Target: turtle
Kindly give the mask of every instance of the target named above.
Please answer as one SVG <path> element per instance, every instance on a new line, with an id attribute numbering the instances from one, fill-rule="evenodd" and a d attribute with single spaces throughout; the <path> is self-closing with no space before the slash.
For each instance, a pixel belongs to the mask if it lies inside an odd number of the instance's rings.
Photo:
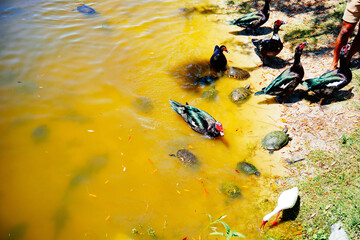
<path id="1" fill-rule="evenodd" d="M 186 149 L 180 149 L 179 151 L 178 149 L 176 156 L 174 155 L 176 154 L 170 154 L 170 156 L 177 157 L 180 161 L 181 162 L 186 166 L 190 166 L 197 163 L 198 161 L 198 160 L 195 155 L 188 150 Z"/>
<path id="2" fill-rule="evenodd" d="M 230 99 L 233 103 L 240 104 L 244 102 L 249 99 L 252 93 L 250 90 L 250 84 L 249 84 L 244 87 L 237 88 L 232 91 L 229 96 Z"/>
<path id="3" fill-rule="evenodd" d="M 288 143 L 289 139 L 289 137 L 287 133 L 288 129 L 286 126 L 282 131 L 273 131 L 267 134 L 262 140 L 262 145 L 265 149 L 269 150 L 269 153 L 273 153 L 273 151 L 277 150 L 283 147 Z"/>
<path id="4" fill-rule="evenodd" d="M 220 191 L 226 196 L 230 198 L 236 198 L 240 196 L 241 195 L 241 191 L 240 189 L 235 183 L 231 182 L 223 182 L 220 187 Z"/>
<path id="5" fill-rule="evenodd" d="M 247 71 L 237 67 L 230 67 L 225 71 L 225 75 L 226 75 L 230 78 L 231 78 L 239 80 L 244 80 L 250 77 L 250 73 Z"/>
<path id="6" fill-rule="evenodd" d="M 260 175 L 260 173 L 255 166 L 247 162 L 241 161 L 243 162 L 238 162 L 237 165 L 236 170 L 239 171 L 240 171 L 248 175 L 254 174 L 258 176 Z"/>
<path id="7" fill-rule="evenodd" d="M 202 97 L 203 98 L 209 101 L 214 100 L 217 98 L 218 94 L 219 91 L 215 89 L 215 87 L 213 86 L 207 89 L 207 90 L 203 92 Z"/>

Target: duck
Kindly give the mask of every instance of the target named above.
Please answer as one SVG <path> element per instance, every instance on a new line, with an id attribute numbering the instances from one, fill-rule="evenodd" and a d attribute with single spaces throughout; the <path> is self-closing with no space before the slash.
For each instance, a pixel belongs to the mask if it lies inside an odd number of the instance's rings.
<path id="1" fill-rule="evenodd" d="M 273 30 L 273 34 L 271 38 L 266 40 L 262 39 L 252 39 L 252 42 L 255 46 L 258 51 L 263 62 L 265 58 L 272 58 L 279 54 L 283 48 L 283 44 L 278 33 L 279 30 L 281 25 L 285 24 L 285 22 L 280 20 L 276 20 L 274 23 Z"/>
<path id="2" fill-rule="evenodd" d="M 232 25 L 234 25 L 245 28 L 247 30 L 252 29 L 250 30 L 255 30 L 265 23 L 266 23 L 269 18 L 270 14 L 270 1 L 272 0 L 265 0 L 265 3 L 262 9 L 256 12 L 253 12 L 246 14 L 239 18 L 228 22 Z"/>
<path id="3" fill-rule="evenodd" d="M 326 98 L 330 97 L 333 93 L 339 90 L 347 85 L 351 82 L 352 78 L 352 73 L 350 69 L 349 65 L 346 59 L 350 47 L 350 43 L 341 48 L 340 55 L 340 64 L 338 68 L 334 70 L 329 71 L 323 74 L 319 77 L 305 80 L 302 85 L 307 88 L 307 91 L 312 91 L 322 97 L 320 101 L 320 106 L 322 101 Z"/>
<path id="4" fill-rule="evenodd" d="M 225 51 L 225 52 L 229 53 L 225 45 L 221 45 L 220 48 L 217 44 L 214 49 L 213 55 L 211 56 L 210 60 L 210 64 L 213 69 L 217 72 L 221 71 L 225 71 L 227 68 L 227 60 L 223 52 Z"/>
<path id="5" fill-rule="evenodd" d="M 279 96 L 283 96 L 283 101 L 286 100 L 300 83 L 304 76 L 304 70 L 300 60 L 300 58 L 304 48 L 308 45 L 308 41 L 298 44 L 295 50 L 294 61 L 293 65 L 289 68 L 285 70 L 268 85 L 268 86 L 257 92 L 253 95 L 259 95 L 263 94 Z"/>
<path id="6" fill-rule="evenodd" d="M 275 221 L 272 224 L 273 227 L 277 224 L 277 220 L 281 211 L 286 209 L 290 209 L 294 207 L 296 203 L 298 198 L 299 190 L 296 186 L 292 188 L 287 190 L 281 193 L 278 199 L 277 205 L 274 210 L 270 213 L 263 217 L 263 221 L 261 225 L 260 230 L 262 233 L 265 228 L 265 224 L 269 221 L 271 217 L 277 214 Z"/>
<path id="7" fill-rule="evenodd" d="M 169 101 L 172 109 L 181 116 L 188 125 L 195 131 L 211 138 L 215 138 L 220 136 L 224 136 L 223 127 L 221 123 L 215 120 L 216 119 L 206 112 L 198 108 L 191 106 L 187 103 L 184 105 L 170 99 Z"/>

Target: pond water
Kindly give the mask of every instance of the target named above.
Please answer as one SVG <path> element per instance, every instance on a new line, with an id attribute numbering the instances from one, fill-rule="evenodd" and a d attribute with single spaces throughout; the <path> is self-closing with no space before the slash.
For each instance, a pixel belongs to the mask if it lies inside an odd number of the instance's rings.
<path id="1" fill-rule="evenodd" d="M 261 238 L 258 228 L 265 213 L 258 205 L 269 190 L 266 178 L 284 173 L 277 154 L 270 155 L 260 147 L 260 140 L 269 130 L 276 130 L 275 122 L 278 109 L 275 104 L 264 103 L 264 98 L 253 97 L 239 107 L 227 98 L 233 89 L 260 81 L 260 70 L 252 69 L 255 65 L 247 45 L 240 44 L 240 39 L 230 34 L 226 25 L 216 20 L 216 16 L 200 9 L 214 3 L 203 0 L 150 0 L 102 1 L 84 2 L 96 10 L 97 14 L 88 16 L 75 10 L 82 2 L 63 0 L 3 0 L 0 4 L 0 31 L 2 38 L 0 45 L 0 129 L 2 136 L 0 142 L 0 233 L 2 238 L 19 239 L 151 239 L 151 230 L 161 239 L 206 238 L 213 239 L 206 228 L 209 221 L 207 213 L 216 218 L 226 214 L 225 221 L 234 229 L 252 239 Z M 219 95 L 212 101 L 201 97 L 210 86 L 194 86 L 188 82 L 199 69 L 206 68 L 215 45 L 226 43 L 230 54 L 226 54 L 230 65 L 249 69 L 251 76 L 245 82 L 223 77 L 214 82 Z M 195 106 L 208 112 L 223 124 L 225 136 L 221 139 L 209 139 L 195 132 L 170 108 L 169 99 Z M 189 149 L 199 158 L 199 166 L 195 169 L 184 166 L 176 158 L 169 156 L 182 148 Z M 236 163 L 245 159 L 255 165 L 262 172 L 260 177 L 249 177 L 235 172 Z M 233 182 L 241 188 L 242 196 L 235 200 L 228 199 L 219 191 L 222 182 Z M 184 8 L 195 10 L 187 12 Z"/>

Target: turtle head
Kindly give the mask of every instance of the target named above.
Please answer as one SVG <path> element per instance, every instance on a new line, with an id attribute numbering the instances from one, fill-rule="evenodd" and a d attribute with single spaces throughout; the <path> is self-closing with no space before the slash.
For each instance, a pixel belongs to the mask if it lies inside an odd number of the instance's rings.
<path id="1" fill-rule="evenodd" d="M 225 45 L 221 45 L 220 48 L 221 51 L 225 51 L 225 52 L 229 53 Z"/>
<path id="2" fill-rule="evenodd" d="M 282 131 L 285 133 L 287 133 L 288 129 L 288 127 L 285 127 Z"/>
<path id="3" fill-rule="evenodd" d="M 215 125 L 216 130 L 220 133 L 220 136 L 224 136 L 223 128 L 221 123 L 220 122 L 216 122 Z"/>

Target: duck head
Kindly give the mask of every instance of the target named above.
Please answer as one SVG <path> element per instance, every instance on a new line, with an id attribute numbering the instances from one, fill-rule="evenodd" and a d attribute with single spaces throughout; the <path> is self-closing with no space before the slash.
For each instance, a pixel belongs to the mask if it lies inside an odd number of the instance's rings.
<path id="1" fill-rule="evenodd" d="M 222 53 L 224 51 L 228 53 L 229 53 L 225 45 L 221 45 L 219 49 L 220 49 Z"/>
<path id="2" fill-rule="evenodd" d="M 350 43 L 342 47 L 341 52 L 340 50 L 340 55 L 346 57 L 350 48 L 351 44 Z"/>
<path id="3" fill-rule="evenodd" d="M 308 45 L 308 42 L 303 42 L 298 45 L 297 46 L 295 50 L 295 54 L 294 56 L 295 60 L 294 63 L 299 63 L 300 61 L 300 57 L 302 53 L 304 48 Z"/>
<path id="4" fill-rule="evenodd" d="M 276 26 L 280 27 L 282 25 L 287 23 L 285 22 L 280 20 L 276 20 L 274 23 L 274 28 Z"/>
<path id="5" fill-rule="evenodd" d="M 310 43 L 308 42 L 304 42 L 300 43 L 298 46 L 297 44 L 296 51 L 301 51 Z"/>
<path id="6" fill-rule="evenodd" d="M 223 127 L 221 123 L 220 122 L 216 122 L 215 125 L 216 130 L 220 133 L 220 136 L 224 136 Z"/>
<path id="7" fill-rule="evenodd" d="M 274 34 L 277 34 L 281 25 L 286 24 L 286 22 L 280 20 L 276 20 L 274 23 L 273 30 Z"/>

